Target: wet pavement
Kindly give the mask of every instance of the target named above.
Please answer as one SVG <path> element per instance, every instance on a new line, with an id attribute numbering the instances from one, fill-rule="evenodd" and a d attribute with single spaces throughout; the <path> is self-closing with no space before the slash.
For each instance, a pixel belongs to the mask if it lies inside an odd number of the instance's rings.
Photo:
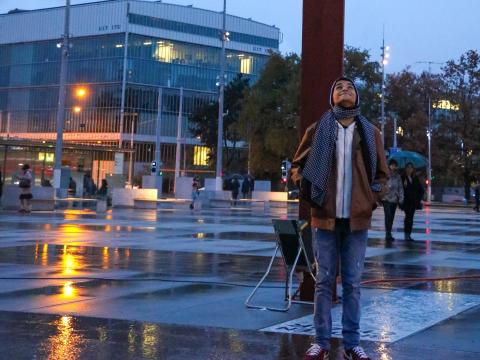
<path id="1" fill-rule="evenodd" d="M 295 208 L 273 208 L 264 214 L 246 209 L 228 209 L 192 211 L 179 209 L 143 210 L 116 209 L 100 215 L 88 210 L 66 210 L 25 215 L 3 211 L 0 227 L 0 358 L 23 359 L 299 359 L 312 339 L 312 305 L 295 305 L 286 313 L 245 309 L 244 301 L 265 270 L 275 245 L 271 218 L 296 218 Z M 389 281 L 365 285 L 362 294 L 362 342 L 376 359 L 480 359 L 480 280 L 476 278 L 427 282 L 421 278 L 461 276 L 480 276 L 480 215 L 463 208 L 427 209 L 416 216 L 413 236 L 417 241 L 408 244 L 401 240 L 402 214 L 398 212 L 394 226 L 396 241 L 388 245 L 383 240 L 383 212 L 377 209 L 369 236 L 364 280 L 410 278 L 419 279 L 400 282 Z M 258 301 L 271 305 L 282 305 L 284 270 L 279 258 L 265 287 L 258 295 Z M 341 305 L 333 309 L 335 348 L 341 347 Z"/>

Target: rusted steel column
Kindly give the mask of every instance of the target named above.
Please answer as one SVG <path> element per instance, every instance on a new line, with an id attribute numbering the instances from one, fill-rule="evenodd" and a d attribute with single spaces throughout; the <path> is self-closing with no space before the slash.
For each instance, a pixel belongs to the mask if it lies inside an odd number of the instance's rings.
<path id="1" fill-rule="evenodd" d="M 345 0 L 303 0 L 303 9 L 302 62 L 301 117 L 300 138 L 304 133 L 305 129 L 319 118 L 329 107 L 328 101 L 330 86 L 333 81 L 343 73 L 344 24 Z M 310 207 L 306 202 L 300 201 L 300 219 L 308 220 L 310 216 Z"/>
<path id="2" fill-rule="evenodd" d="M 343 74 L 344 25 L 345 0 L 303 0 L 303 7 L 302 68 L 301 109 L 301 118 L 300 137 L 302 137 L 307 127 L 317 120 L 329 107 L 329 94 L 330 86 L 335 79 Z M 304 201 L 300 201 L 299 218 L 305 220 L 310 220 L 310 205 Z M 302 288 L 305 293 L 304 299 L 313 300 L 313 284 L 309 290 L 307 284 Z M 336 283 L 333 287 L 333 302 L 337 302 Z M 338 263 L 337 265 L 337 277 L 338 275 Z"/>

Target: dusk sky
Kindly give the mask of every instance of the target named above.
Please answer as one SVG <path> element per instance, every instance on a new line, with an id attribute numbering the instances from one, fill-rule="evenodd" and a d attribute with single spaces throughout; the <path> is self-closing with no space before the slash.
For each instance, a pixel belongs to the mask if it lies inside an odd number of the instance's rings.
<path id="1" fill-rule="evenodd" d="M 369 50 L 373 59 L 379 60 L 383 27 L 385 27 L 385 41 L 391 48 L 391 60 L 386 72 L 397 72 L 410 65 L 414 71 L 428 70 L 428 65 L 415 63 L 428 61 L 435 62 L 444 62 L 450 59 L 456 59 L 464 52 L 471 49 L 480 50 L 480 22 L 477 17 L 480 12 L 480 0 L 346 0 L 345 44 Z M 301 52 L 302 0 L 227 0 L 227 13 L 252 19 L 279 27 L 284 35 L 284 40 L 281 46 L 282 52 Z M 65 0 L 0 0 L 0 13 L 4 13 L 14 8 L 32 9 L 64 5 Z M 165 0 L 165 2 L 221 11 L 223 0 Z M 91 2 L 84 0 L 72 0 L 72 4 Z M 438 71 L 440 65 L 432 64 L 431 71 Z"/>

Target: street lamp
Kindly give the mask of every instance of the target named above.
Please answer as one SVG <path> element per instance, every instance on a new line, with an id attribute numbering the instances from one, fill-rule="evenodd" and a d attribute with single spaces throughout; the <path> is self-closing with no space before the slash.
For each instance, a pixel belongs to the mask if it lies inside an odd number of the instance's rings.
<path id="1" fill-rule="evenodd" d="M 66 92 L 67 70 L 68 61 L 69 43 L 70 5 L 70 0 L 66 0 L 65 12 L 64 31 L 63 38 L 60 47 L 62 51 L 60 71 L 59 92 L 58 106 L 56 120 L 56 130 L 57 134 L 56 139 L 55 155 L 54 174 L 54 186 L 57 190 L 57 196 L 60 195 L 59 191 L 61 183 L 61 169 L 62 159 L 63 137 L 63 130 L 65 118 L 65 104 Z"/>
<path id="2" fill-rule="evenodd" d="M 383 36 L 381 51 L 382 51 L 381 58 L 382 75 L 381 94 L 381 128 L 382 142 L 384 145 L 385 141 L 385 100 L 384 102 L 385 94 L 385 66 L 388 64 L 390 56 L 390 47 L 385 45 L 385 40 Z"/>
<path id="3" fill-rule="evenodd" d="M 79 99 L 84 99 L 87 95 L 87 89 L 84 87 L 79 87 L 75 89 L 75 97 Z"/>
<path id="4" fill-rule="evenodd" d="M 392 112 L 393 124 L 393 148 L 396 149 L 397 149 L 397 136 L 398 132 L 397 123 L 397 115 L 393 113 Z"/>
<path id="5" fill-rule="evenodd" d="M 426 133 L 427 138 L 428 152 L 428 157 L 427 180 L 427 202 L 430 203 L 431 201 L 432 174 L 431 157 L 431 148 L 432 134 L 431 117 L 432 101 L 431 97 L 431 93 L 429 90 L 428 101 L 428 125 Z M 431 75 L 431 64 L 444 64 L 440 62 L 428 61 L 418 61 L 414 64 L 428 64 L 428 74 Z"/>
<path id="6" fill-rule="evenodd" d="M 217 191 L 221 191 L 223 187 L 222 184 L 222 170 L 223 152 L 222 154 L 223 146 L 223 124 L 224 102 L 225 78 L 225 46 L 227 41 L 229 41 L 229 32 L 226 31 L 226 0 L 223 0 L 223 9 L 222 30 L 220 34 L 221 45 L 222 43 L 220 58 L 219 94 L 218 124 L 217 145 L 216 172 L 216 185 L 215 187 Z"/>

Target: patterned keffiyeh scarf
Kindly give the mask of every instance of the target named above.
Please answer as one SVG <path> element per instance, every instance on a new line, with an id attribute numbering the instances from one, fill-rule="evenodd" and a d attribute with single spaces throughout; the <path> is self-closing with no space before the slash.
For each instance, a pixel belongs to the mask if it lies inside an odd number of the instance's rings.
<path id="1" fill-rule="evenodd" d="M 375 140 L 375 128 L 367 119 L 360 114 L 358 106 L 348 109 L 338 106 L 334 106 L 332 110 L 327 111 L 318 122 L 312 144 L 310 153 L 302 173 L 305 178 L 311 183 L 311 198 L 314 203 L 321 207 L 323 203 L 335 156 L 335 151 L 337 128 L 336 124 L 337 120 L 354 117 L 356 122 L 359 133 L 362 140 L 362 152 L 367 169 L 367 173 L 372 190 L 376 192 L 381 191 L 381 185 L 374 182 L 377 168 L 377 156 Z"/>

